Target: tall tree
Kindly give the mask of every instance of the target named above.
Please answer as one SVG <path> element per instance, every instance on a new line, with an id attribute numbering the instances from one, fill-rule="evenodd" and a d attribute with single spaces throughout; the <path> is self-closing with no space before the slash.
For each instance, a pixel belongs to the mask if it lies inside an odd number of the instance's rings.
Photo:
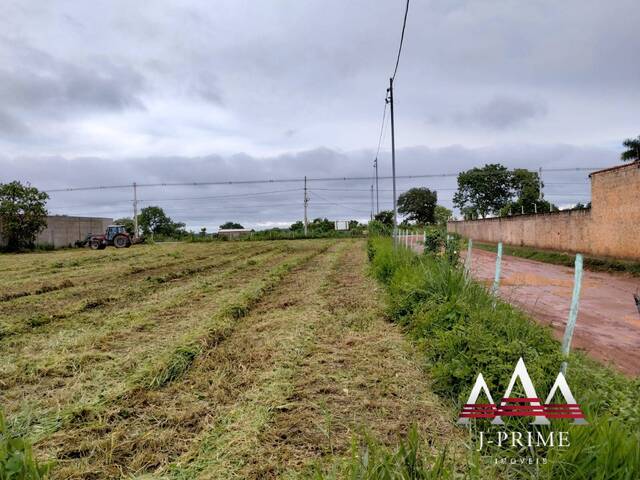
<path id="1" fill-rule="evenodd" d="M 437 201 L 437 192 L 424 187 L 420 188 L 413 188 L 405 192 L 398 197 L 398 212 L 406 216 L 406 220 L 415 222 L 419 224 L 427 224 L 434 223 L 435 219 L 434 214 Z"/>
<path id="2" fill-rule="evenodd" d="M 219 229 L 242 229 L 244 228 L 241 224 L 234 222 L 229 221 L 219 226 Z"/>
<path id="3" fill-rule="evenodd" d="M 379 212 L 374 216 L 374 220 L 375 220 L 381 223 L 385 226 L 389 227 L 393 226 L 393 211 L 389 210 L 384 210 Z"/>
<path id="4" fill-rule="evenodd" d="M 630 138 L 623 141 L 623 144 L 626 149 L 621 155 L 621 160 L 626 161 L 640 161 L 640 134 L 636 139 Z"/>
<path id="5" fill-rule="evenodd" d="M 179 235 L 183 233 L 184 223 L 179 222 L 175 222 L 168 216 L 166 214 L 162 208 L 157 206 L 150 206 L 142 209 L 138 219 L 139 226 L 145 234 L 160 234 L 170 236 Z"/>
<path id="6" fill-rule="evenodd" d="M 445 207 L 441 205 L 436 205 L 434 213 L 435 221 L 436 224 L 445 228 L 447 223 L 453 216 L 453 212 Z"/>
<path id="7" fill-rule="evenodd" d="M 509 203 L 512 198 L 512 176 L 510 171 L 501 164 L 488 164 L 481 168 L 477 167 L 460 173 L 457 178 L 458 182 L 458 189 L 453 198 L 454 206 L 460 209 L 467 218 L 485 217 L 490 214 L 498 214 L 503 207 Z"/>
<path id="8" fill-rule="evenodd" d="M 0 225 L 2 236 L 6 241 L 6 248 L 11 251 L 15 251 L 34 247 L 37 234 L 43 230 L 47 224 L 46 200 L 49 198 L 47 194 L 28 184 L 24 185 L 17 181 L 5 184 L 0 184 Z"/>

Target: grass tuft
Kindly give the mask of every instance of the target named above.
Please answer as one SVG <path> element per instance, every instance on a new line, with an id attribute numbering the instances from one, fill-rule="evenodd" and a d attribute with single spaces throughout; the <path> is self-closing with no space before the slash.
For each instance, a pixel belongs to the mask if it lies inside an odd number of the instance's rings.
<path id="1" fill-rule="evenodd" d="M 388 238 L 370 239 L 371 270 L 374 276 L 387 286 L 389 317 L 404 325 L 422 348 L 428 369 L 433 378 L 435 392 L 449 400 L 456 412 L 464 402 L 478 372 L 482 372 L 491 392 L 503 392 L 518 359 L 523 357 L 538 392 L 548 392 L 562 362 L 559 343 L 554 340 L 548 327 L 539 326 L 523 312 L 493 297 L 486 287 L 465 276 L 460 266 L 433 255 L 418 256 L 406 251 L 395 252 Z M 539 456 L 550 455 L 550 462 L 539 471 L 551 478 L 640 478 L 640 379 L 630 379 L 577 353 L 570 356 L 568 379 L 574 394 L 584 410 L 590 426 L 571 428 L 571 446 L 564 450 L 549 450 L 532 452 Z M 526 419 L 512 422 L 524 428 Z M 571 426 L 555 423 L 554 427 L 567 429 Z"/>
<path id="2" fill-rule="evenodd" d="M 25 439 L 12 436 L 5 422 L 4 415 L 0 409 L 0 480 L 39 480 L 47 478 L 51 469 L 51 464 L 39 464 L 35 458 L 32 451 L 31 444 Z"/>

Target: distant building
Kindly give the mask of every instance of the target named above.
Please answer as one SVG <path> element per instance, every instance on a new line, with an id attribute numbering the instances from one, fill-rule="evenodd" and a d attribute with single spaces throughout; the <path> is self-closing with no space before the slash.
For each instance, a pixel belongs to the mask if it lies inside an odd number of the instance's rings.
<path id="1" fill-rule="evenodd" d="M 51 215 L 47 217 L 47 226 L 42 232 L 37 235 L 36 241 L 36 245 L 49 245 L 57 248 L 74 246 L 76 240 L 82 240 L 90 233 L 104 233 L 107 226 L 113 223 L 113 218 L 87 217 L 78 217 L 62 215 Z M 7 242 L 3 240 L 0 226 L 0 247 Z"/>
<path id="2" fill-rule="evenodd" d="M 349 230 L 349 221 L 344 221 L 338 220 L 340 221 L 335 221 L 335 230 L 342 231 Z"/>
<path id="3" fill-rule="evenodd" d="M 225 237 L 229 239 L 233 239 L 247 236 L 251 233 L 251 229 L 221 229 L 216 233 L 221 237 Z"/>

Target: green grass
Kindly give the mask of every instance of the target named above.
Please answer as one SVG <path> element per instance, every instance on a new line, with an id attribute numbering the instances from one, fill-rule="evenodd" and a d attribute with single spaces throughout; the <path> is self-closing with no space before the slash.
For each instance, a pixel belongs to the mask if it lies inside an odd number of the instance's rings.
<path id="1" fill-rule="evenodd" d="M 449 401 L 455 415 L 465 401 L 477 374 L 482 372 L 491 392 L 504 392 L 518 358 L 523 357 L 539 395 L 545 396 L 557 374 L 562 360 L 559 343 L 554 340 L 548 328 L 541 327 L 516 308 L 493 297 L 484 286 L 466 277 L 460 267 L 434 255 L 418 256 L 405 250 L 394 252 L 389 239 L 370 239 L 369 250 L 372 274 L 386 286 L 388 297 L 388 312 L 391 319 L 403 325 L 424 351 L 425 365 L 433 379 L 435 392 Z M 507 478 L 570 478 L 599 479 L 612 478 L 631 479 L 640 477 L 640 380 L 627 378 L 577 353 L 569 358 L 568 381 L 590 424 L 572 427 L 565 422 L 553 422 L 554 430 L 571 430 L 571 446 L 563 450 L 538 450 L 524 452 L 530 457 L 548 457 L 549 462 L 538 469 L 534 466 L 506 466 L 501 474 Z M 527 418 L 510 424 L 525 430 Z M 496 427 L 478 423 L 485 431 Z M 495 453 L 504 456 L 509 454 L 503 450 Z M 514 458 L 524 453 L 513 451 Z M 373 475 L 360 478 L 378 478 Z"/>
<path id="2" fill-rule="evenodd" d="M 478 469 L 472 468 L 462 476 L 456 470 L 455 465 L 445 450 L 435 454 L 429 451 L 429 446 L 419 435 L 415 427 L 410 430 L 406 440 L 401 440 L 395 449 L 386 448 L 369 436 L 364 436 L 359 442 L 355 441 L 352 446 L 351 455 L 345 462 L 335 465 L 331 471 L 325 471 L 318 468 L 308 477 L 318 480 L 343 479 L 364 480 L 403 480 L 407 479 L 424 480 L 447 480 L 457 478 L 471 478 L 478 479 L 483 478 Z"/>
<path id="3" fill-rule="evenodd" d="M 563 252 L 546 250 L 535 249 L 530 247 L 507 245 L 503 245 L 503 254 L 509 255 L 538 261 L 548 263 L 573 267 L 575 262 L 575 254 Z M 640 277 L 640 262 L 613 259 L 597 257 L 584 256 L 584 267 L 589 270 L 593 271 L 612 272 L 621 272 Z M 497 245 L 488 243 L 474 242 L 473 244 L 474 248 L 495 252 Z"/>
<path id="4" fill-rule="evenodd" d="M 31 444 L 25 439 L 12 436 L 6 425 L 2 411 L 0 409 L 0 480 L 39 480 L 47 478 L 51 468 L 51 464 L 39 464 L 33 455 Z"/>

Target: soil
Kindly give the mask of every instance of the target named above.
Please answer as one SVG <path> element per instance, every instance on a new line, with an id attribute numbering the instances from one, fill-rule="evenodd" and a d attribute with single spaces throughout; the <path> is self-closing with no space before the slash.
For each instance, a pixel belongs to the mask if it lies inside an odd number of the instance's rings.
<path id="1" fill-rule="evenodd" d="M 640 279 L 631 276 L 584 271 L 578 316 L 571 348 L 584 350 L 588 355 L 605 363 L 610 363 L 623 373 L 633 376 L 640 375 L 640 315 L 635 304 L 633 294 L 640 291 Z M 501 297 L 529 312 L 539 323 L 551 325 L 557 339 L 562 339 L 568 318 L 574 282 L 574 269 L 510 256 L 503 256 L 500 290 Z M 492 283 L 495 270 L 495 253 L 473 249 L 471 274 L 479 280 Z"/>

